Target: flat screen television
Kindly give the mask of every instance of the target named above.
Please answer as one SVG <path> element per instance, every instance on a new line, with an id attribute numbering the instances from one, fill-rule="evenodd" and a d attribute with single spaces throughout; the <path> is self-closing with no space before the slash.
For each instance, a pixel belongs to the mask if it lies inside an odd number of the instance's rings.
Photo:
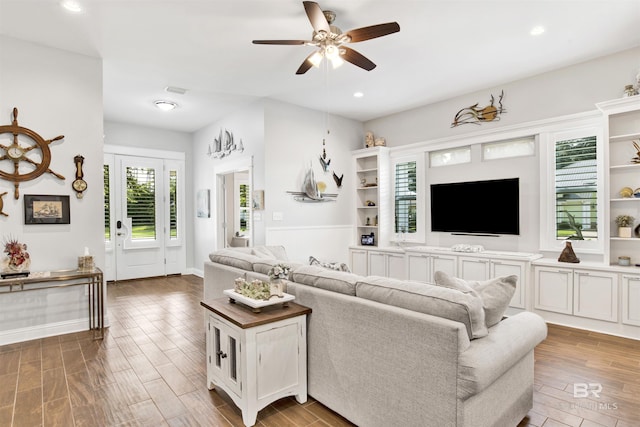
<path id="1" fill-rule="evenodd" d="M 467 234 L 492 235 L 519 235 L 519 178 L 435 184 L 430 186 L 431 208 L 431 230 L 435 232 L 445 232 Z"/>

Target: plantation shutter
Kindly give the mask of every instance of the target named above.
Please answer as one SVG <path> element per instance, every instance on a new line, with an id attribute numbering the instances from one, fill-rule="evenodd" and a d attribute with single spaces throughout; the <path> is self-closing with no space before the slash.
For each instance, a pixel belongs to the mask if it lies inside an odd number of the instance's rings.
<path id="1" fill-rule="evenodd" d="M 110 204 L 110 196 L 109 173 L 109 165 L 103 165 L 103 176 L 104 198 L 104 221 L 105 226 L 104 230 L 105 242 L 109 242 L 111 240 L 110 225 L 111 225 L 110 218 L 110 211 L 111 213 Z"/>
<path id="2" fill-rule="evenodd" d="M 395 233 L 415 233 L 417 228 L 416 223 L 416 161 L 409 161 L 411 162 L 396 163 L 395 168 Z"/>
<path id="3" fill-rule="evenodd" d="M 596 136 L 587 137 L 556 142 L 555 153 L 556 230 L 556 239 L 561 240 L 569 239 L 580 240 L 598 239 L 597 217 L 597 182 L 598 184 L 596 149 Z"/>
<path id="4" fill-rule="evenodd" d="M 170 206 L 169 204 L 170 228 L 170 233 L 169 235 L 170 239 L 174 239 L 178 238 L 178 224 L 177 209 L 178 205 L 177 182 L 177 170 L 169 170 L 169 198 Z"/>
<path id="5" fill-rule="evenodd" d="M 127 181 L 127 217 L 131 218 L 132 222 L 131 240 L 141 240 L 156 239 L 156 213 L 155 199 L 156 187 L 155 170 L 152 168 L 135 168 L 127 167 L 126 171 Z"/>

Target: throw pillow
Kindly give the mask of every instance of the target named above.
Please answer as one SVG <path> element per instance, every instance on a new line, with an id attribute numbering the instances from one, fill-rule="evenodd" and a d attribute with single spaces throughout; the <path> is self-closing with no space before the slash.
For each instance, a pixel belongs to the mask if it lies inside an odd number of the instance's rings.
<path id="1" fill-rule="evenodd" d="M 517 280 L 517 276 L 515 275 L 494 278 L 483 281 L 469 281 L 459 278 L 450 276 L 446 273 L 441 271 L 434 272 L 434 280 L 437 285 L 456 289 L 466 293 L 474 294 L 482 300 L 485 313 L 485 321 L 488 328 L 500 322 L 515 292 Z"/>
<path id="2" fill-rule="evenodd" d="M 324 262 L 320 261 L 313 256 L 309 256 L 309 265 L 316 265 L 325 268 L 338 271 L 351 272 L 347 264 L 338 262 Z"/>

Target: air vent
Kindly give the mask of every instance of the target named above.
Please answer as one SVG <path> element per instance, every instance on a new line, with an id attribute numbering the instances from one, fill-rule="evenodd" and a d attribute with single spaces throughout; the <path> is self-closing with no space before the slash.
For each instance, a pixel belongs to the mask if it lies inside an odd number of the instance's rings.
<path id="1" fill-rule="evenodd" d="M 181 88 L 179 87 L 167 86 L 165 89 L 166 92 L 178 94 L 183 95 L 186 93 L 187 89 Z"/>

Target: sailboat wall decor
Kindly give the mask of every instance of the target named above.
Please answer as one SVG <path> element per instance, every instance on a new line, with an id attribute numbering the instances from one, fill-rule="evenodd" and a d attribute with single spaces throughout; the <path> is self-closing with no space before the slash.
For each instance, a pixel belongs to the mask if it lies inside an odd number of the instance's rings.
<path id="1" fill-rule="evenodd" d="M 293 195 L 295 201 L 311 203 L 335 201 L 338 195 L 334 193 L 325 193 L 322 187 L 326 187 L 326 184 L 316 182 L 312 167 L 308 167 L 310 168 L 306 171 L 301 191 L 296 192 L 294 191 L 287 191 L 287 193 Z"/>
<path id="2" fill-rule="evenodd" d="M 224 131 L 220 129 L 219 137 L 214 139 L 214 141 L 208 145 L 207 155 L 215 159 L 220 159 L 228 156 L 235 152 L 243 153 L 244 149 L 242 139 L 237 143 L 235 142 L 233 133 L 224 128 Z"/>

